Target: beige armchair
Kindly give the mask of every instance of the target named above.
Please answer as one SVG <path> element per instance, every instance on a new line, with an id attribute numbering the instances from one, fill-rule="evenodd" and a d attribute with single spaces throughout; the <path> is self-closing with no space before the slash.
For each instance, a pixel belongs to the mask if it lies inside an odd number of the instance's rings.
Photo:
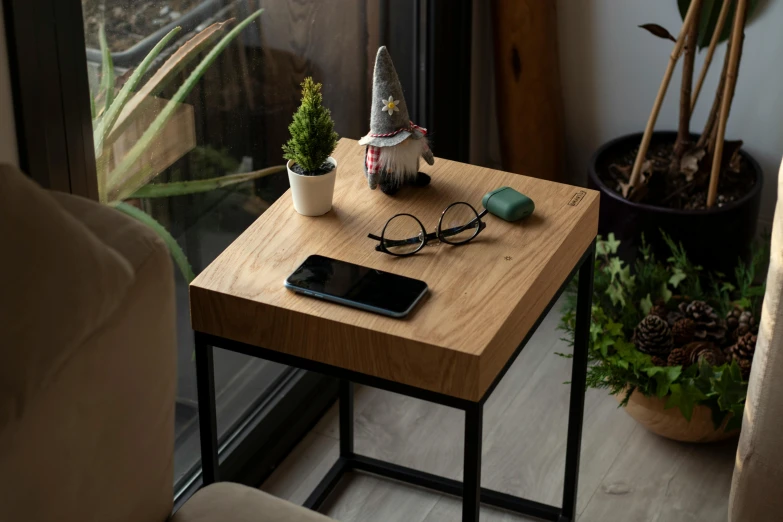
<path id="1" fill-rule="evenodd" d="M 778 179 L 778 197 L 773 225 L 770 264 L 757 341 L 732 485 L 730 500 L 730 522 L 777 522 L 783 520 L 783 164 L 781 170 Z"/>
<path id="2" fill-rule="evenodd" d="M 0 521 L 163 522 L 171 516 L 173 492 L 174 406 L 176 387 L 176 358 L 173 273 L 166 247 L 150 230 L 110 208 L 70 195 L 45 191 L 10 166 L 0 166 L 0 368 Z M 201 490 L 171 518 L 172 522 L 319 522 L 327 518 L 245 486 L 222 483 Z"/>

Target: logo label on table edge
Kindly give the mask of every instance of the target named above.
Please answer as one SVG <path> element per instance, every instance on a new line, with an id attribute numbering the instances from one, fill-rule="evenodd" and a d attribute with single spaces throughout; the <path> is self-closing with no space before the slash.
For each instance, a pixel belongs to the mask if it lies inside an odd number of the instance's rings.
<path id="1" fill-rule="evenodd" d="M 571 199 L 568 204 L 570 206 L 577 206 L 582 200 L 586 195 L 586 191 L 580 191 L 576 193 L 575 193 L 573 197 Z"/>

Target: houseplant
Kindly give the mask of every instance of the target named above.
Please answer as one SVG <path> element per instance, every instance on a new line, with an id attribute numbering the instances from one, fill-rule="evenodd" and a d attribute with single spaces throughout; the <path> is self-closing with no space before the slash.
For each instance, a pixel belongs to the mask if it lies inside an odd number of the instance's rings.
<path id="1" fill-rule="evenodd" d="M 175 262 L 187 282 L 194 278 L 193 271 L 184 252 L 166 228 L 131 202 L 141 198 L 169 197 L 204 192 L 266 176 L 284 170 L 282 165 L 261 170 L 206 179 L 166 183 L 150 183 L 161 171 L 161 166 L 151 161 L 148 153 L 160 143 L 162 133 L 199 80 L 220 54 L 264 10 L 259 10 L 249 16 L 223 35 L 232 20 L 214 24 L 204 29 L 178 49 L 147 79 L 143 81 L 155 59 L 181 28 L 176 27 L 164 36 L 128 76 L 121 88 L 117 89 L 113 63 L 103 27 L 99 32 L 102 59 L 100 87 L 92 97 L 93 137 L 96 159 L 99 200 L 144 223 L 153 229 L 167 245 Z M 129 123 L 149 115 L 150 109 L 147 103 L 175 78 L 204 51 L 206 55 L 192 70 L 171 99 L 153 108 L 151 121 L 121 156 L 117 158 L 115 144 Z"/>
<path id="2" fill-rule="evenodd" d="M 708 272 L 691 262 L 681 244 L 675 244 L 667 234 L 661 234 L 671 253 L 664 261 L 659 260 L 644 241 L 634 267 L 626 265 L 617 255 L 620 242 L 611 233 L 608 239 L 598 239 L 589 350 L 588 387 L 609 389 L 632 416 L 656 433 L 680 440 L 705 442 L 722 438 L 736 431 L 741 423 L 765 285 L 762 272 L 769 257 L 765 248 L 756 248 L 750 263 L 739 262 L 732 277 Z M 561 322 L 567 341 L 573 342 L 576 308 L 574 287 L 569 291 Z"/>
<path id="3" fill-rule="evenodd" d="M 755 233 L 762 188 L 762 172 L 757 162 L 746 152 L 741 150 L 742 141 L 726 141 L 725 133 L 742 53 L 745 21 L 757 2 L 753 0 L 678 0 L 684 15 L 683 26 L 677 39 L 662 27 L 652 24 L 642 26 L 658 36 L 675 42 L 668 64 L 644 132 L 621 137 L 602 146 L 594 155 L 589 170 L 589 184 L 602 192 L 600 232 L 605 235 L 612 230 L 622 242 L 621 256 L 629 261 L 639 247 L 642 233 L 647 236 L 654 252 L 665 252 L 666 246 L 657 232 L 660 227 L 684 244 L 696 263 L 712 269 L 730 272 L 738 257 L 746 256 Z M 728 39 L 718 87 L 701 134 L 691 134 L 693 108 L 698 104 L 703 82 L 717 47 L 724 37 Z M 677 132 L 654 132 L 655 123 L 675 65 L 682 56 L 683 64 L 682 83 L 680 89 L 679 122 Z M 694 61 L 698 47 L 707 48 L 707 55 L 694 88 Z"/>
<path id="4" fill-rule="evenodd" d="M 319 216 L 328 212 L 331 208 L 337 168 L 337 162 L 329 155 L 334 151 L 339 136 L 334 131 L 334 124 L 329 109 L 322 105 L 321 84 L 315 83 L 311 77 L 307 77 L 302 84 L 302 98 L 300 106 L 293 116 L 293 120 L 289 127 L 291 137 L 287 143 L 283 145 L 284 158 L 288 160 L 287 166 L 294 207 L 298 213 L 307 216 Z"/>

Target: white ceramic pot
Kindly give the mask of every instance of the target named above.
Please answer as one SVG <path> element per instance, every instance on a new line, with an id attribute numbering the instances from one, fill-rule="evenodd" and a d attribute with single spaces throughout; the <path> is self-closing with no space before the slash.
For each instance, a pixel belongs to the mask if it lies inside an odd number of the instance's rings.
<path id="1" fill-rule="evenodd" d="M 337 161 L 330 156 L 327 161 L 335 166 L 328 174 L 312 176 L 301 175 L 291 170 L 292 160 L 287 161 L 287 167 L 294 208 L 299 213 L 306 216 L 319 216 L 331 211 L 337 168 Z"/>

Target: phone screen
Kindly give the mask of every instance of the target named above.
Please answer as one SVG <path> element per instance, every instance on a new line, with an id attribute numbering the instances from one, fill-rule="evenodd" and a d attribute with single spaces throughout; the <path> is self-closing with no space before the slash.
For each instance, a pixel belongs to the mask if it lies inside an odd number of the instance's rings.
<path id="1" fill-rule="evenodd" d="M 326 298 L 331 297 L 338 302 L 381 313 L 385 312 L 398 317 L 406 314 L 411 309 L 427 290 L 427 285 L 422 281 L 366 267 L 317 255 L 312 255 L 286 279 L 286 286 L 295 290 L 300 290 L 309 295 Z"/>

